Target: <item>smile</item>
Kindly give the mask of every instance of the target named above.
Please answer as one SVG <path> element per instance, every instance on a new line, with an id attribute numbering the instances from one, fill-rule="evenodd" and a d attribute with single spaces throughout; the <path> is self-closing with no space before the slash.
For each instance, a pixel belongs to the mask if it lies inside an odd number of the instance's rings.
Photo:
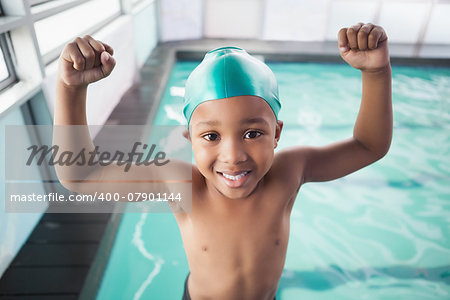
<path id="1" fill-rule="evenodd" d="M 248 179 L 249 177 L 248 175 L 252 172 L 250 171 L 243 171 L 239 172 L 231 172 L 234 174 L 230 174 L 222 172 L 217 172 L 221 177 L 226 185 L 231 188 L 236 188 L 243 187 Z"/>
<path id="2" fill-rule="evenodd" d="M 247 175 L 249 172 L 247 171 L 245 171 L 241 173 L 236 175 L 230 175 L 225 173 L 221 173 L 224 177 L 230 180 L 236 181 Z"/>

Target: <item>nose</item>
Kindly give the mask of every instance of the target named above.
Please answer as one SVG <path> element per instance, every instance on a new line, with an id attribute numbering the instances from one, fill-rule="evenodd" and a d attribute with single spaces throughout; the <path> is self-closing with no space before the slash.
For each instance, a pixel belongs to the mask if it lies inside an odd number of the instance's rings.
<path id="1" fill-rule="evenodd" d="M 222 140 L 220 149 L 219 160 L 224 163 L 233 164 L 237 164 L 243 162 L 247 159 L 247 154 L 243 140 L 229 138 Z"/>

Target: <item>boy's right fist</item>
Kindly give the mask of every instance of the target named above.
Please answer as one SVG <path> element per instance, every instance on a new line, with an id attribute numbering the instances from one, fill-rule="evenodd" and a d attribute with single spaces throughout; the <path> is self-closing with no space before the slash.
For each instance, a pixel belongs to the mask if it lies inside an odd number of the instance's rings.
<path id="1" fill-rule="evenodd" d="M 111 73 L 115 65 L 115 61 L 113 57 L 113 49 L 108 45 L 94 39 L 91 36 L 87 35 L 82 38 L 78 37 L 72 42 L 65 46 L 59 60 L 59 77 L 66 86 L 73 87 L 82 87 L 106 77 Z"/>

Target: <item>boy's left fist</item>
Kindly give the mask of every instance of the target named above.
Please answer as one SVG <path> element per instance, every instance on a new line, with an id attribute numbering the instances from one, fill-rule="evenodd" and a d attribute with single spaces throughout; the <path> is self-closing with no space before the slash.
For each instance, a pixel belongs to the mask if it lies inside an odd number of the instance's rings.
<path id="1" fill-rule="evenodd" d="M 389 55 L 387 41 L 387 36 L 382 27 L 368 23 L 360 23 L 348 28 L 342 28 L 338 34 L 338 45 L 341 57 L 349 64 L 353 67 L 362 71 L 375 72 L 383 69 L 389 65 Z"/>

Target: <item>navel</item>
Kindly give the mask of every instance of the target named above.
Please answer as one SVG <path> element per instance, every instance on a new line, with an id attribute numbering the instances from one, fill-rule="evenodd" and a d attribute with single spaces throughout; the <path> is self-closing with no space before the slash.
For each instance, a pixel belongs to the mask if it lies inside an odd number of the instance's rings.
<path id="1" fill-rule="evenodd" d="M 275 242 L 276 247 L 277 246 L 280 245 L 280 239 L 277 239 Z"/>
<path id="2" fill-rule="evenodd" d="M 202 251 L 205 252 L 208 250 L 207 246 L 205 245 L 203 246 L 202 247 Z"/>

